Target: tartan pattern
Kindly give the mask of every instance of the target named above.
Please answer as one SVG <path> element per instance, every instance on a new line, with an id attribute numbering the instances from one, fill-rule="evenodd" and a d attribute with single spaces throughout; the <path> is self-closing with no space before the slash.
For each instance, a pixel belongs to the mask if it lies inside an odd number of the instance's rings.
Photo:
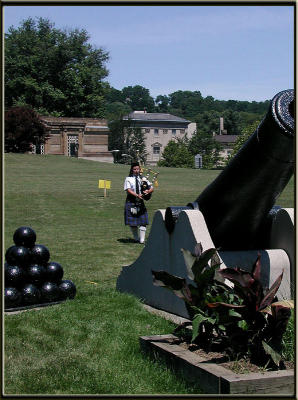
<path id="1" fill-rule="evenodd" d="M 136 226 L 144 225 L 144 226 L 149 224 L 149 222 L 147 210 L 144 204 L 143 202 L 143 205 L 144 209 L 142 214 L 138 216 L 135 216 L 131 214 L 130 209 L 131 207 L 135 206 L 135 203 L 128 201 L 126 201 L 124 211 L 124 219 L 125 225 Z"/>

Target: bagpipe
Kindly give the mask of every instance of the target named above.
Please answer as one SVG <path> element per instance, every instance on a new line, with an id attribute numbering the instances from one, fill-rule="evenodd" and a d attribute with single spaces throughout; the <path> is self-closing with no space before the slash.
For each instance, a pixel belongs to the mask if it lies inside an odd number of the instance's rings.
<path id="1" fill-rule="evenodd" d="M 150 187 L 147 181 L 148 180 L 150 180 L 150 174 L 152 174 L 152 184 L 156 187 L 158 187 L 158 184 L 157 177 L 159 173 L 154 171 L 150 168 L 147 168 L 141 167 L 140 171 L 141 179 L 141 188 L 142 198 L 147 201 L 151 199 L 152 193 L 144 194 L 145 191 L 149 189 L 150 189 Z M 144 172 L 146 172 L 146 175 L 143 175 Z"/>

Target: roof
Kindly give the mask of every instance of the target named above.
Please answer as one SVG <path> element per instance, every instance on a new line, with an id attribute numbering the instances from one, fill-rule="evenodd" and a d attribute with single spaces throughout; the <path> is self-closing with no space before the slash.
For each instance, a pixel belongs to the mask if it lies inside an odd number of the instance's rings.
<path id="1" fill-rule="evenodd" d="M 79 118 L 71 117 L 62 117 L 44 116 L 40 115 L 40 119 L 45 122 L 48 123 L 73 124 L 86 124 L 89 126 L 96 127 L 100 127 L 105 126 L 105 128 L 107 124 L 107 120 L 103 119 L 93 118 L 83 118 L 77 117 Z"/>
<path id="2" fill-rule="evenodd" d="M 191 121 L 185 119 L 180 117 L 175 116 L 171 114 L 165 113 L 152 113 L 138 112 L 134 111 L 124 117 L 125 120 L 129 119 L 137 121 L 160 121 L 167 122 L 165 121 L 175 122 L 179 122 L 190 123 Z"/>
<path id="3" fill-rule="evenodd" d="M 235 143 L 235 142 L 239 136 L 240 135 L 231 135 L 225 134 L 227 135 L 216 135 L 213 137 L 216 142 L 223 143 Z"/>

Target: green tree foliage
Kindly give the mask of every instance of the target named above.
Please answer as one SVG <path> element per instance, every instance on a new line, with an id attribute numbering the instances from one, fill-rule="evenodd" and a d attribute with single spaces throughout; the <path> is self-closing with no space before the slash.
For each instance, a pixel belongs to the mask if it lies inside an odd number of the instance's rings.
<path id="1" fill-rule="evenodd" d="M 155 100 L 156 108 L 156 112 L 164 113 L 168 113 L 168 108 L 170 100 L 168 96 L 162 95 L 158 95 Z"/>
<path id="2" fill-rule="evenodd" d="M 130 106 L 132 110 L 142 110 L 146 109 L 147 112 L 154 112 L 155 110 L 154 100 L 150 95 L 150 94 L 149 90 L 139 85 L 135 85 L 137 86 L 128 86 L 123 88 L 121 97 L 124 102 Z"/>
<path id="3" fill-rule="evenodd" d="M 194 158 L 188 149 L 188 145 L 187 140 L 183 139 L 177 139 L 169 141 L 162 154 L 162 159 L 158 162 L 158 166 L 174 167 L 191 168 L 194 166 Z"/>
<path id="4" fill-rule="evenodd" d="M 236 155 L 240 149 L 246 142 L 253 133 L 254 133 L 258 126 L 260 122 L 261 121 L 255 121 L 255 122 L 248 126 L 244 128 L 241 134 L 237 139 L 233 146 L 233 148 L 230 156 L 228 160 L 228 161 Z"/>
<path id="5" fill-rule="evenodd" d="M 195 121 L 200 132 L 205 132 L 203 133 L 211 134 L 214 132 L 219 135 L 219 125 L 221 114 L 222 113 L 212 110 L 210 111 L 205 111 L 196 115 Z"/>
<path id="6" fill-rule="evenodd" d="M 224 129 L 227 130 L 227 133 L 233 135 L 239 135 L 241 132 L 241 121 L 239 113 L 230 110 L 226 110 L 222 112 L 212 110 L 210 111 L 205 111 L 201 113 L 196 116 L 195 120 L 200 131 L 207 133 L 213 133 L 219 134 L 220 121 L 220 117 L 223 117 L 224 121 Z"/>
<path id="7" fill-rule="evenodd" d="M 145 141 L 145 135 L 141 128 L 137 127 L 134 127 L 131 120 L 124 120 L 123 117 L 124 115 L 121 111 L 118 115 L 114 114 L 114 118 L 109 122 L 109 128 L 110 132 L 109 137 L 109 150 L 120 150 L 117 158 L 119 162 L 131 161 L 132 160 L 137 160 L 143 163 L 145 163 L 147 155 Z M 126 158 L 120 156 L 123 154 L 127 154 Z"/>
<path id="8" fill-rule="evenodd" d="M 23 153 L 31 150 L 32 144 L 41 144 L 45 141 L 47 132 L 37 113 L 33 110 L 27 107 L 14 107 L 5 112 L 5 152 Z"/>
<path id="9" fill-rule="evenodd" d="M 176 109 L 182 117 L 186 118 L 193 117 L 197 112 L 202 110 L 203 98 L 199 91 L 183 91 L 179 90 L 169 95 L 171 109 Z"/>
<path id="10" fill-rule="evenodd" d="M 179 90 L 167 95 L 160 95 L 155 98 L 156 112 L 160 112 L 171 113 L 184 118 L 194 120 L 197 116 L 197 115 L 206 111 L 218 112 L 223 117 L 222 113 L 229 110 L 234 112 L 239 115 L 242 113 L 246 113 L 251 115 L 255 114 L 255 117 L 259 117 L 267 111 L 269 104 L 269 100 L 262 102 L 253 102 L 233 100 L 223 101 L 225 100 L 217 100 L 209 95 L 204 98 L 199 91 L 185 91 Z"/>
<path id="11" fill-rule="evenodd" d="M 101 48 L 97 49 L 88 43 L 89 37 L 85 30 L 64 30 L 56 29 L 48 19 L 39 18 L 35 19 L 30 18 L 23 21 L 19 28 L 10 27 L 5 37 L 5 104 L 7 108 L 17 104 L 27 104 L 42 114 L 61 115 L 69 117 L 102 117 L 104 113 L 104 96 L 107 84 L 103 80 L 108 74 L 105 64 L 108 59 L 108 53 Z"/>
<path id="12" fill-rule="evenodd" d="M 110 131 L 108 139 L 108 147 L 110 151 L 115 150 L 119 150 L 119 153 L 118 158 L 120 158 L 120 153 L 125 153 L 125 144 L 124 146 L 125 138 L 125 127 L 127 126 L 126 121 L 123 121 L 122 116 L 119 116 L 119 118 L 115 118 L 112 120 L 108 122 L 109 130 Z"/>
<path id="13" fill-rule="evenodd" d="M 194 156 L 199 153 L 202 157 L 203 169 L 211 169 L 217 166 L 220 159 L 219 153 L 221 149 L 221 145 L 217 142 L 213 138 L 212 134 L 203 131 L 197 130 L 195 134 L 192 137 L 189 142 L 188 148 L 190 153 Z"/>
<path id="14" fill-rule="evenodd" d="M 130 160 L 137 161 L 142 162 L 140 163 L 145 164 L 147 156 L 145 141 L 145 135 L 140 127 L 129 127 L 125 129 L 124 142 L 124 146 L 125 154 L 128 154 L 130 156 Z"/>

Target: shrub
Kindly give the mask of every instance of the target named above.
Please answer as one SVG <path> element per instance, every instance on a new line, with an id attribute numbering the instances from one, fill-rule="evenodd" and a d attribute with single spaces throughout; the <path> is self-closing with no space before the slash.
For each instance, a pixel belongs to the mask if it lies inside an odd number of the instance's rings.
<path id="1" fill-rule="evenodd" d="M 35 111 L 28 107 L 14 107 L 5 112 L 5 152 L 22 153 L 31 150 L 33 144 L 41 144 L 45 142 L 46 138 L 46 129 Z"/>

